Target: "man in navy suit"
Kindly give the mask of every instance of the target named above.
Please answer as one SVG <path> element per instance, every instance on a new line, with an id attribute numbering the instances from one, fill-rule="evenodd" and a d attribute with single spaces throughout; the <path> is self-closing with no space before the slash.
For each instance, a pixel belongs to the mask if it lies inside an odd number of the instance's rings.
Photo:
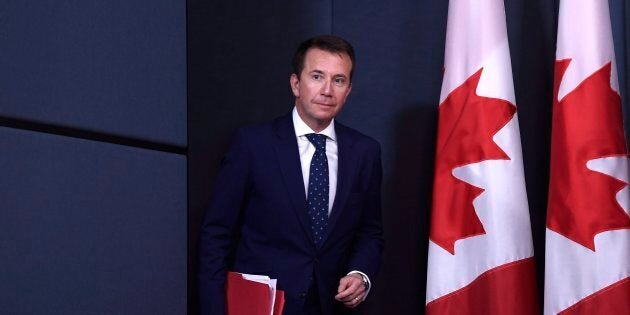
<path id="1" fill-rule="evenodd" d="M 270 122 L 238 129 L 217 176 L 201 234 L 199 283 L 202 314 L 225 314 L 225 280 L 227 271 L 267 275 L 278 280 L 278 288 L 285 291 L 284 315 L 303 314 L 344 314 L 361 304 L 367 296 L 378 268 L 383 245 L 380 198 L 382 172 L 379 145 L 375 140 L 335 121 L 351 90 L 355 51 L 349 43 L 336 36 L 324 35 L 309 39 L 300 45 L 294 57 L 290 85 L 295 98 L 295 105 L 291 113 Z"/>

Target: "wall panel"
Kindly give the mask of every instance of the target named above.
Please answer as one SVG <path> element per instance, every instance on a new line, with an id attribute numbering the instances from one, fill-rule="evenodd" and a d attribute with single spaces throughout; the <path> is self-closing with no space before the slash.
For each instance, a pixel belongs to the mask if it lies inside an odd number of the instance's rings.
<path id="1" fill-rule="evenodd" d="M 0 215 L 0 251 L 2 255 L 0 273 L 0 309 L 7 314 L 180 314 L 186 313 L 186 242 L 187 238 L 186 221 L 186 158 L 179 155 L 0 127 L 0 175 L 0 199 L 2 203 Z"/>
<path id="2" fill-rule="evenodd" d="M 19 1 L 4 1 L 0 8 L 0 97 L 0 117 L 74 128 L 163 143 L 186 147 L 186 20 L 185 1 L 173 0 L 143 1 L 139 0 L 85 1 L 70 0 L 54 1 L 23 0 Z"/>

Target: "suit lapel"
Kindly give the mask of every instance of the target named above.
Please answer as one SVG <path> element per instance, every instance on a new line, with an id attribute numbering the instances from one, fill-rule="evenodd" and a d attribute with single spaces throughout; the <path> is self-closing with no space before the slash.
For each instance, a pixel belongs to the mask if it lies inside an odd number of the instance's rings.
<path id="1" fill-rule="evenodd" d="M 299 154 L 294 127 L 293 128 L 292 117 L 290 114 L 279 118 L 275 121 L 274 125 L 276 136 L 274 143 L 274 149 L 285 184 L 286 185 L 291 203 L 304 231 L 313 245 L 314 246 L 313 238 L 310 227 L 310 221 L 308 217 L 306 206 L 306 198 Z"/>
<path id="2" fill-rule="evenodd" d="M 352 152 L 352 148 L 354 143 L 352 138 L 343 125 L 335 122 L 335 131 L 337 136 L 338 154 L 337 190 L 335 198 L 329 219 L 329 223 L 322 241 L 322 246 L 326 243 L 329 236 L 333 230 L 339 219 L 345 209 L 345 205 L 349 195 L 351 186 L 350 175 L 355 173 L 355 168 L 357 167 L 356 156 Z"/>

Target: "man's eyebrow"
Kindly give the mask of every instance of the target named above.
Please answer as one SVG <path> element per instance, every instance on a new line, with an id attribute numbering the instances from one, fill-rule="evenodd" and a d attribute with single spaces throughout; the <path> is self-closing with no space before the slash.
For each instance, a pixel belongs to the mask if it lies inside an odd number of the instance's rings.
<path id="1" fill-rule="evenodd" d="M 339 77 L 348 79 L 347 78 L 349 77 L 345 74 L 343 73 L 339 73 L 332 76 L 335 78 L 339 78 Z M 310 73 L 323 74 L 321 75 L 325 74 L 325 72 L 321 70 L 317 69 L 315 69 L 308 72 Z"/>

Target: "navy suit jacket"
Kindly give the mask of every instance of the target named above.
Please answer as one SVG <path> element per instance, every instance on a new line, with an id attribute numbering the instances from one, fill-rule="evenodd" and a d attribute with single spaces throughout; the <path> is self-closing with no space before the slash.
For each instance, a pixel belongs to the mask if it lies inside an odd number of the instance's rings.
<path id="1" fill-rule="evenodd" d="M 224 159 L 215 181 L 210 203 L 203 226 L 199 245 L 200 263 L 198 276 L 201 308 L 202 314 L 225 315 L 225 283 L 226 271 L 267 275 L 278 280 L 278 287 L 286 292 L 285 315 L 302 314 L 305 296 L 314 279 L 317 284 L 321 308 L 324 314 L 338 314 L 347 310 L 334 299 L 340 279 L 353 269 L 363 272 L 373 280 L 378 269 L 383 245 L 380 196 L 382 173 L 379 144 L 374 140 L 335 121 L 338 149 L 338 176 L 337 190 L 324 239 L 319 246 L 315 246 L 306 207 L 306 198 L 296 137 L 290 114 L 266 123 L 239 129 Z"/>

